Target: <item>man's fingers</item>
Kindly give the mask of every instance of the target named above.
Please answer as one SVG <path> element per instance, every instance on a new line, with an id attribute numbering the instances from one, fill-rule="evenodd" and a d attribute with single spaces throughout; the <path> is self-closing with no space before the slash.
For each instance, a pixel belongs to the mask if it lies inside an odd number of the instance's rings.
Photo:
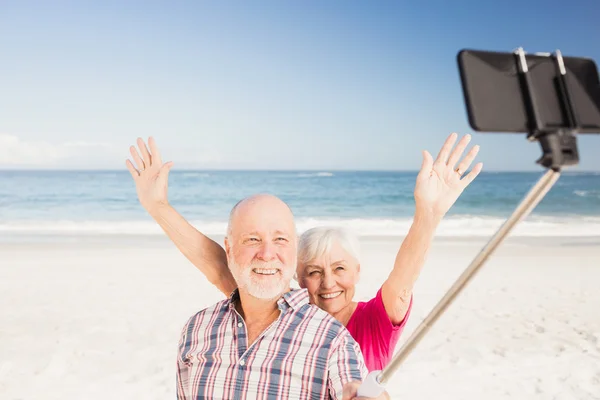
<path id="1" fill-rule="evenodd" d="M 130 160 L 126 160 L 126 164 L 127 168 L 131 174 L 134 179 L 136 179 L 138 176 L 139 178 L 139 173 L 135 167 L 133 165 Z"/>
<path id="2" fill-rule="evenodd" d="M 465 135 L 459 142 L 450 155 L 449 160 L 448 158 L 447 164 L 449 168 L 453 169 L 460 158 L 462 157 L 463 153 L 471 139 L 471 135 Z"/>
<path id="3" fill-rule="evenodd" d="M 149 137 L 148 143 L 153 163 L 157 163 L 159 166 L 162 165 L 162 159 L 157 145 L 153 137 Z"/>
<path id="4" fill-rule="evenodd" d="M 456 141 L 457 135 L 456 133 L 451 133 L 453 134 L 449 135 L 441 149 L 435 161 L 436 164 L 445 164 L 448 157 L 453 146 Z"/>
<path id="5" fill-rule="evenodd" d="M 359 387 L 360 387 L 360 382 L 352 381 L 347 383 L 343 386 L 343 395 L 342 400 L 350 400 L 355 398 Z"/>
<path id="6" fill-rule="evenodd" d="M 135 167 L 139 170 L 144 170 L 147 166 L 142 159 L 139 154 L 137 150 L 134 146 L 130 146 L 130 152 L 136 165 Z"/>
<path id="7" fill-rule="evenodd" d="M 138 138 L 137 141 L 138 146 L 140 149 L 143 160 L 145 162 L 146 168 L 150 168 L 152 165 L 152 158 L 146 145 L 142 138 Z"/>

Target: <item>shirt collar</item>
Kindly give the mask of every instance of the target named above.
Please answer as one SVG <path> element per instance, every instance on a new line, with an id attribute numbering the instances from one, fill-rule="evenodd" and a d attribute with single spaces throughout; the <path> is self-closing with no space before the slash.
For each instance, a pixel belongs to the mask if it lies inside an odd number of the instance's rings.
<path id="1" fill-rule="evenodd" d="M 296 310 L 309 303 L 309 297 L 307 289 L 291 289 L 291 290 L 283 294 L 280 299 L 278 299 L 277 303 L 280 310 L 284 311 L 289 308 Z M 228 304 L 229 309 L 233 309 L 235 306 L 235 302 L 239 300 L 239 292 L 237 288 L 230 294 L 227 304 Z"/>

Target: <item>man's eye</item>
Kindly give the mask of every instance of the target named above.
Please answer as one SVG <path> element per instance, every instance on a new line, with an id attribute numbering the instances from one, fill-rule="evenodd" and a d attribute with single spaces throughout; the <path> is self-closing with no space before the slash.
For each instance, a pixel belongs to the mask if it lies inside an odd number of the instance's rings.
<path id="1" fill-rule="evenodd" d="M 287 238 L 280 237 L 275 240 L 279 241 L 287 241 Z"/>

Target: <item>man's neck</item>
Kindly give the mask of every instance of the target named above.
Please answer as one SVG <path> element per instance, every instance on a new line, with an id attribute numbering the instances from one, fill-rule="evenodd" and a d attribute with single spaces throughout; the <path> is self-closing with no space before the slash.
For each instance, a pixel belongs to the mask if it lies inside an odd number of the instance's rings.
<path id="1" fill-rule="evenodd" d="M 236 303 L 236 310 L 240 313 L 246 324 L 248 344 L 250 347 L 280 315 L 280 311 L 277 305 L 280 296 L 273 299 L 259 299 L 248 294 L 248 293 L 240 289 L 239 294 L 239 302 Z"/>
<path id="2" fill-rule="evenodd" d="M 273 315 L 277 314 L 278 309 L 277 302 L 281 296 L 271 299 L 260 299 L 253 296 L 243 290 L 239 290 L 239 301 L 236 305 L 237 310 L 248 325 L 249 324 L 260 323 L 261 321 L 274 320 Z"/>

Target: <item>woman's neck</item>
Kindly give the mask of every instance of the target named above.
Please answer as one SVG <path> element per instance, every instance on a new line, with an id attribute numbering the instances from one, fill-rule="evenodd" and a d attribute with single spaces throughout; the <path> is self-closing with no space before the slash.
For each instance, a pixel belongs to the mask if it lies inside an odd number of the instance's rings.
<path id="1" fill-rule="evenodd" d="M 345 326 L 347 325 L 352 315 L 356 309 L 358 303 L 354 302 L 349 302 L 345 307 L 341 309 L 337 312 L 331 315 L 335 318 Z"/>

